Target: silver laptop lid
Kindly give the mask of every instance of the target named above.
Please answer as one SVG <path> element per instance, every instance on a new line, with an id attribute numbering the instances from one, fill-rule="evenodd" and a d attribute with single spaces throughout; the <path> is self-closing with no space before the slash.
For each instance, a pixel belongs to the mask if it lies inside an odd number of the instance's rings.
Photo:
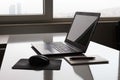
<path id="1" fill-rule="evenodd" d="M 76 14 L 75 14 L 73 22 L 69 31 L 66 38 L 65 42 L 67 42 L 81 49 L 82 49 L 83 52 L 85 52 L 88 46 L 90 40 L 92 36 L 95 29 L 95 27 L 97 23 L 100 16 L 100 13 L 85 12 L 76 12 Z"/>

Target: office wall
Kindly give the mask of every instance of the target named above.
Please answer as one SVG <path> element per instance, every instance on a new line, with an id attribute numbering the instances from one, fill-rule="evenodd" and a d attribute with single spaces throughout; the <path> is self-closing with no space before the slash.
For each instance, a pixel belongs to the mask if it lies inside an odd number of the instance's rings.
<path id="1" fill-rule="evenodd" d="M 102 22 L 104 23 L 100 23 L 98 24 L 94 34 L 92 40 L 98 43 L 108 46 L 113 48 L 118 49 L 117 46 L 117 40 L 116 31 L 116 27 L 118 24 L 118 22 Z"/>
<path id="2" fill-rule="evenodd" d="M 60 23 L 56 22 L 58 23 L 47 23 L 43 24 L 45 23 L 41 24 L 43 23 L 26 24 L 3 24 L 5 25 L 1 24 L 0 27 L 0 34 L 29 34 L 33 33 L 31 34 L 40 33 L 56 33 L 56 32 L 58 33 L 67 32 L 69 29 L 71 25 L 71 22 L 63 22 L 65 23 L 61 22 L 62 23 L 58 22 Z M 116 25 L 119 23 L 117 22 L 101 22 L 98 24 L 93 37 L 92 40 L 93 41 L 94 41 L 101 44 L 117 49 L 116 30 Z"/>

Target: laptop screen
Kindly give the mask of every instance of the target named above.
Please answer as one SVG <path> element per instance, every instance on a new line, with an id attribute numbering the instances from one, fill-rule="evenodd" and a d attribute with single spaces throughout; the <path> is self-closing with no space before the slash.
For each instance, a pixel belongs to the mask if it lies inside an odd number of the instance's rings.
<path id="1" fill-rule="evenodd" d="M 81 13 L 77 12 L 75 16 L 69 32 L 67 36 L 66 40 L 72 44 L 72 45 L 76 45 L 76 46 L 81 48 L 82 46 L 83 51 L 85 51 L 87 47 L 90 40 L 90 36 L 91 37 L 93 32 L 95 28 L 95 26 L 99 17 L 99 13 L 98 15 L 96 15 L 97 13 L 94 15 L 88 14 L 90 13 L 86 14 Z"/>

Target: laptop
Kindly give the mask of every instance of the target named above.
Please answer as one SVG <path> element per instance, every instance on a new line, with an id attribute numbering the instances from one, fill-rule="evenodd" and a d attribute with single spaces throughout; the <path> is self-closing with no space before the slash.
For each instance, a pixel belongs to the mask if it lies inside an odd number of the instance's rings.
<path id="1" fill-rule="evenodd" d="M 71 27 L 68 32 L 66 38 L 64 42 L 53 42 L 47 43 L 49 42 L 37 43 L 32 43 L 32 49 L 38 54 L 47 55 L 45 56 L 50 55 L 71 55 L 85 53 L 89 43 L 92 37 L 95 30 L 96 25 L 98 22 L 100 15 L 100 13 L 88 12 L 76 12 L 72 23 Z"/>

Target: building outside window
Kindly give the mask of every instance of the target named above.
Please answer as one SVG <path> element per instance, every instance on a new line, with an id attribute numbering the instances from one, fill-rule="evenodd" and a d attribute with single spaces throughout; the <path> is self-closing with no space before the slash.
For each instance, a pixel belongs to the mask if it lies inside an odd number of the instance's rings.
<path id="1" fill-rule="evenodd" d="M 0 15 L 37 15 L 35 14 L 39 15 L 37 14 L 42 15 L 43 15 L 43 0 L 1 0 L 0 3 L 1 7 L 0 8 L 1 12 L 0 10 Z"/>

